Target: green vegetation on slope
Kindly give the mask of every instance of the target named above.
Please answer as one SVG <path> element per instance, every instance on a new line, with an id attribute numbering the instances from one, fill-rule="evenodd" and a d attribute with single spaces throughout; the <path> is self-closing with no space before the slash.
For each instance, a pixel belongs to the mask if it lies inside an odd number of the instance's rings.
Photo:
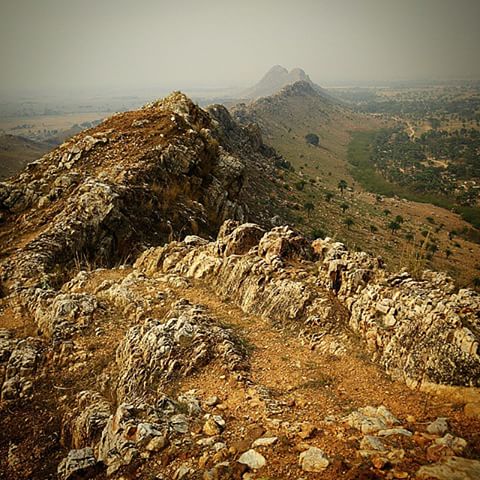
<path id="1" fill-rule="evenodd" d="M 379 132 L 373 131 L 364 132 L 363 131 L 351 132 L 352 139 L 348 147 L 347 158 L 351 166 L 351 174 L 365 189 L 371 192 L 389 197 L 398 196 L 415 202 L 430 203 L 437 206 L 451 210 L 453 209 L 459 212 L 464 220 L 470 223 L 476 228 L 480 228 L 480 208 L 476 207 L 471 207 L 459 206 L 454 203 L 451 198 L 437 194 L 429 193 L 419 193 L 411 190 L 405 186 L 401 186 L 388 181 L 378 172 L 372 159 L 372 149 Z"/>

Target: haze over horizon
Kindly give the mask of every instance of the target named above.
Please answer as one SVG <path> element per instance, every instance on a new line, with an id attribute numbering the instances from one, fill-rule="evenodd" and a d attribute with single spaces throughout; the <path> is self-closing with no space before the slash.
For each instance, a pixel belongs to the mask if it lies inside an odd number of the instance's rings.
<path id="1" fill-rule="evenodd" d="M 166 89 L 240 87 L 252 86 L 272 65 L 279 64 L 287 68 L 302 67 L 314 82 L 325 85 L 343 82 L 359 83 L 369 81 L 464 79 L 480 79 L 480 64 L 478 60 L 480 4 L 477 0 L 343 0 L 339 1 L 313 0 L 280 3 L 272 0 L 239 2 L 211 0 L 205 2 L 149 0 L 130 1 L 114 0 L 73 2 L 68 0 L 3 0 L 0 7 L 0 55 L 2 62 L 0 91 L 9 92 L 24 90 L 65 91 L 72 89 L 109 89 L 120 92 L 143 88 L 161 88 Z"/>

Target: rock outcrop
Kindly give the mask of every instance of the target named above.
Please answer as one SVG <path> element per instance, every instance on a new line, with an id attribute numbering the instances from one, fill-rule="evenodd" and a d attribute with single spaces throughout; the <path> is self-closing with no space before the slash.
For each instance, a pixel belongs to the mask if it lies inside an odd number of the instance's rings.
<path id="1" fill-rule="evenodd" d="M 27 398 L 31 395 L 36 372 L 38 367 L 41 362 L 42 350 L 42 342 L 34 338 L 18 339 L 13 337 L 12 333 L 8 330 L 1 329 L 0 332 L 0 400 L 11 400 L 21 398 Z"/>
<path id="2" fill-rule="evenodd" d="M 177 92 L 138 111 L 114 115 L 95 128 L 79 134 L 39 160 L 30 164 L 25 172 L 0 185 L 0 211 L 3 221 L 0 232 L 0 242 L 7 252 L 14 247 L 7 259 L 0 260 L 0 274 L 3 291 L 28 285 L 58 287 L 64 280 L 64 268 L 72 268 L 77 262 L 110 265 L 131 260 L 147 245 L 158 245 L 189 234 L 215 235 L 223 221 L 228 218 L 244 220 L 253 215 L 266 221 L 272 216 L 267 209 L 258 207 L 258 197 L 267 196 L 261 187 L 253 194 L 257 184 L 268 185 L 274 177 L 276 153 L 264 145 L 259 132 L 236 124 L 223 106 L 215 105 L 205 112 L 184 95 Z"/>
<path id="3" fill-rule="evenodd" d="M 373 359 L 382 365 L 388 373 L 412 386 L 425 383 L 480 387 L 479 321 L 480 297 L 473 291 L 465 289 L 456 292 L 452 281 L 442 274 L 426 272 L 421 280 L 415 280 L 406 272 L 390 276 L 383 267 L 381 260 L 362 253 L 350 253 L 343 244 L 326 239 L 310 245 L 302 236 L 285 227 L 277 227 L 268 232 L 254 246 L 252 239 L 259 237 L 258 227 L 249 224 L 236 226 L 230 223 L 223 227 L 216 242 L 199 246 L 193 246 L 178 242 L 159 248 L 146 251 L 136 262 L 136 267 L 151 274 L 157 270 L 202 280 L 212 286 L 224 298 L 234 302 L 248 313 L 260 315 L 304 333 L 312 337 L 336 334 L 337 338 L 344 339 L 351 333 L 359 336 L 364 342 Z"/>
<path id="4" fill-rule="evenodd" d="M 219 326 L 198 307 L 191 305 L 187 302 L 178 302 L 162 320 L 148 320 L 141 325 L 131 328 L 117 350 L 117 363 L 119 367 L 119 377 L 116 389 L 118 401 L 124 402 L 143 397 L 146 391 L 157 392 L 175 377 L 185 377 L 220 357 L 227 370 L 240 372 L 247 368 L 246 353 L 238 339 L 228 330 Z"/>

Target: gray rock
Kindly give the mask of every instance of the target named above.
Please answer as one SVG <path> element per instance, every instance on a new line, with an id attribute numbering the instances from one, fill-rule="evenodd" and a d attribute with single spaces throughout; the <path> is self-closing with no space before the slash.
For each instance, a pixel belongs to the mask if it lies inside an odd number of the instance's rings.
<path id="1" fill-rule="evenodd" d="M 448 433 L 442 437 L 435 440 L 435 444 L 445 446 L 451 449 L 455 454 L 461 454 L 467 445 L 467 441 L 462 438 L 456 437 Z"/>
<path id="2" fill-rule="evenodd" d="M 254 441 L 252 445 L 252 448 L 268 446 L 270 446 L 276 443 L 278 439 L 278 437 L 262 437 L 264 438 L 259 438 Z"/>
<path id="3" fill-rule="evenodd" d="M 172 416 L 169 421 L 169 425 L 170 425 L 172 429 L 178 433 L 184 434 L 188 432 L 189 427 L 189 423 L 187 417 L 183 414 L 178 414 L 173 416 Z"/>
<path id="4" fill-rule="evenodd" d="M 448 431 L 448 426 L 447 419 L 443 417 L 439 417 L 433 422 L 428 425 L 427 428 L 428 433 L 433 434 L 443 435 L 444 433 Z"/>
<path id="5" fill-rule="evenodd" d="M 412 436 L 413 435 L 410 431 L 403 428 L 394 428 L 390 429 L 382 430 L 378 431 L 377 435 L 382 437 L 386 437 L 394 435 Z"/>
<path id="6" fill-rule="evenodd" d="M 365 434 L 374 433 L 382 430 L 386 430 L 389 423 L 390 417 L 382 410 L 377 409 L 373 407 L 365 407 L 353 412 L 345 418 L 345 422 L 352 427 L 357 429 Z"/>
<path id="7" fill-rule="evenodd" d="M 216 406 L 219 402 L 219 398 L 216 396 L 211 396 L 205 400 L 205 405 L 209 406 L 210 407 Z"/>
<path id="8" fill-rule="evenodd" d="M 385 445 L 382 440 L 377 437 L 369 435 L 365 435 L 362 439 L 360 443 L 360 448 L 363 450 L 369 451 L 373 450 L 378 451 L 385 451 L 386 449 Z"/>
<path id="9" fill-rule="evenodd" d="M 95 457 L 92 448 L 87 448 L 72 450 L 69 452 L 66 458 L 62 460 L 58 467 L 58 475 L 61 480 L 67 480 L 79 478 L 90 478 L 99 471 Z"/>
<path id="10" fill-rule="evenodd" d="M 33 380 L 40 364 L 41 356 L 41 343 L 38 339 L 28 338 L 19 340 L 10 336 L 8 332 L 3 330 L 3 338 L 0 338 L 0 400 L 14 400 L 20 398 L 29 398 L 33 392 Z"/>

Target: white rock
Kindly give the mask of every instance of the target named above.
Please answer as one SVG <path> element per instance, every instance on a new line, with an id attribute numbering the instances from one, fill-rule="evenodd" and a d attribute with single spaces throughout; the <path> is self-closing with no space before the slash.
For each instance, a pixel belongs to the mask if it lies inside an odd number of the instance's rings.
<path id="1" fill-rule="evenodd" d="M 301 453 L 299 457 L 299 464 L 301 468 L 305 471 L 310 472 L 321 472 L 325 470 L 329 465 L 329 461 L 326 457 L 324 453 L 321 449 L 314 447 L 310 447 L 309 449 Z"/>
<path id="2" fill-rule="evenodd" d="M 478 480 L 480 477 L 480 461 L 476 460 L 467 459 L 459 457 L 451 457 L 444 461 L 431 465 L 421 467 L 417 473 L 416 478 L 420 480 L 426 479 L 447 480 Z"/>
<path id="3" fill-rule="evenodd" d="M 427 426 L 427 429 L 428 433 L 433 434 L 437 434 L 442 435 L 447 432 L 448 428 L 448 426 L 447 419 L 443 417 L 439 417 L 433 422 Z"/>
<path id="4" fill-rule="evenodd" d="M 377 437 L 368 435 L 367 435 L 361 440 L 360 444 L 360 448 L 363 450 L 372 450 L 383 451 L 385 450 L 385 446 L 382 440 Z"/>
<path id="5" fill-rule="evenodd" d="M 394 428 L 390 429 L 381 430 L 376 434 L 379 436 L 384 436 L 384 437 L 393 435 L 397 435 L 412 436 L 412 432 L 402 428 Z"/>
<path id="6" fill-rule="evenodd" d="M 250 449 L 242 454 L 238 460 L 238 462 L 247 466 L 252 469 L 260 469 L 266 465 L 266 459 L 259 453 L 252 449 Z"/>
<path id="7" fill-rule="evenodd" d="M 463 452 L 468 443 L 462 438 L 456 437 L 448 433 L 441 438 L 435 439 L 435 443 L 439 445 L 444 445 L 452 449 L 455 453 L 459 454 Z"/>
<path id="8" fill-rule="evenodd" d="M 253 448 L 257 447 L 268 446 L 272 445 L 276 443 L 278 439 L 278 437 L 266 437 L 264 438 L 259 438 L 253 442 L 252 446 Z"/>

